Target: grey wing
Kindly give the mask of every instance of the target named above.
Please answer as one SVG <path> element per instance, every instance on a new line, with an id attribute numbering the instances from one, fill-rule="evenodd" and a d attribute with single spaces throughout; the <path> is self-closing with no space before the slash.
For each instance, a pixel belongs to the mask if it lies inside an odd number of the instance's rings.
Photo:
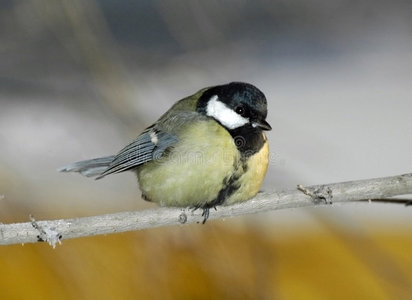
<path id="1" fill-rule="evenodd" d="M 114 155 L 111 156 L 103 157 L 87 160 L 75 162 L 65 166 L 58 169 L 59 172 L 76 172 L 80 173 L 85 176 L 90 177 L 98 176 L 99 175 L 106 170 L 115 157 Z"/>
<path id="2" fill-rule="evenodd" d="M 145 131 L 134 141 L 120 151 L 114 158 L 109 165 L 96 179 L 99 179 L 110 174 L 122 172 L 136 167 L 154 159 L 161 157 L 165 150 L 177 142 L 177 137 L 169 133 L 150 127 Z"/>

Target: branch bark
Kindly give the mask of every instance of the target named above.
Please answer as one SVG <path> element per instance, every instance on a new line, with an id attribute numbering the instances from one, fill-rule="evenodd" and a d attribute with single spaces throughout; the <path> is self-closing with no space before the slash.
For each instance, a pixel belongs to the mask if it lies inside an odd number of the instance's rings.
<path id="1" fill-rule="evenodd" d="M 201 210 L 194 211 L 189 208 L 169 208 L 163 207 L 161 208 L 129 212 L 125 212 L 72 219 L 65 219 L 45 221 L 36 221 L 31 216 L 31 222 L 8 224 L 0 224 L 0 245 L 20 244 L 46 241 L 53 247 L 62 240 L 81 237 L 130 231 L 163 226 L 176 225 L 188 223 L 201 223 L 203 219 Z M 298 185 L 297 189 L 279 192 L 262 192 L 249 201 L 229 206 L 219 206 L 216 211 L 211 211 L 209 220 L 282 209 L 303 207 L 344 202 L 363 201 L 376 199 L 380 202 L 404 203 L 409 204 L 410 200 L 395 199 L 391 200 L 390 197 L 408 194 L 412 194 L 412 173 L 396 176 L 313 186 L 305 187 Z"/>

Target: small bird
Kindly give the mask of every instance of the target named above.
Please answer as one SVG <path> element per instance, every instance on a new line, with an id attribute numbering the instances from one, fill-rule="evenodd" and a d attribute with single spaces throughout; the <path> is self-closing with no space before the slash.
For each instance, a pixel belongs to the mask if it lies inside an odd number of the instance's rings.
<path id="1" fill-rule="evenodd" d="M 102 178 L 110 174 L 131 170 L 136 172 L 143 199 L 155 202 L 162 206 L 202 208 L 203 224 L 209 218 L 209 210 L 219 205 L 227 205 L 248 200 L 258 193 L 266 173 L 269 159 L 269 150 L 267 138 L 264 132 L 272 129 L 267 120 L 267 101 L 265 95 L 253 85 L 241 82 L 232 83 L 205 88 L 192 95 L 177 102 L 153 124 L 145 129 L 135 140 L 114 155 L 72 163 L 59 169 L 62 172 L 78 172 L 88 177 Z"/>

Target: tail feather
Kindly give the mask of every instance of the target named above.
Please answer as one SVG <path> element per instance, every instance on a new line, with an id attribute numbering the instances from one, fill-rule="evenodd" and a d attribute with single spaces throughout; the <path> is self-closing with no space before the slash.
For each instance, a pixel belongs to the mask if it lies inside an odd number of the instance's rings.
<path id="1" fill-rule="evenodd" d="M 110 156 L 104 157 L 94 159 L 76 162 L 62 167 L 57 170 L 60 172 L 77 172 L 87 177 L 94 177 L 99 175 L 106 170 L 115 157 L 114 155 Z"/>

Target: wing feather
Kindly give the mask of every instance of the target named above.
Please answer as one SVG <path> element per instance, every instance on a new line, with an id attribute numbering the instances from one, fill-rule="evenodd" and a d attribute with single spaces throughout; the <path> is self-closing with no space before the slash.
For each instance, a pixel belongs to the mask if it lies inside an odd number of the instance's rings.
<path id="1" fill-rule="evenodd" d="M 137 139 L 122 149 L 114 158 L 106 170 L 99 175 L 96 179 L 99 179 L 110 174 L 122 172 L 136 167 L 154 159 L 161 157 L 165 150 L 177 142 L 177 137 L 169 133 L 151 128 L 149 128 L 141 134 Z"/>

